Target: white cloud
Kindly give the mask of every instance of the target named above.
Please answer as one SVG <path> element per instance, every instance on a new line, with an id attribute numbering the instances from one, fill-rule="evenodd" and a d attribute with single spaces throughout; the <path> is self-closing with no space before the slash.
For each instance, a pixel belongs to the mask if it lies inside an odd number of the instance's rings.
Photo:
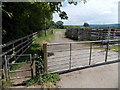
<path id="1" fill-rule="evenodd" d="M 62 10 L 64 10 L 68 15 L 69 19 L 67 20 L 62 20 L 65 23 L 63 24 L 77 25 L 84 24 L 82 23 L 87 22 L 93 24 L 102 24 L 113 23 L 117 23 L 118 21 L 118 1 L 120 0 L 89 0 L 86 4 L 80 3 L 76 6 L 74 5 L 67 4 L 67 6 L 63 7 Z M 52 20 L 56 21 L 61 20 L 58 16 L 56 13 L 53 15 L 54 19 Z"/>
<path id="2" fill-rule="evenodd" d="M 103 14 L 111 14 L 113 12 L 109 11 L 103 11 L 102 15 Z"/>

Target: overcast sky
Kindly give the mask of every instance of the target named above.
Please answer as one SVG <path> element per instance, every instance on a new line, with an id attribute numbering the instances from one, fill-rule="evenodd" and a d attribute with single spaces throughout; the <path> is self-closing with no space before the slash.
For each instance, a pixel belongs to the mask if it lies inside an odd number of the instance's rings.
<path id="1" fill-rule="evenodd" d="M 64 25 L 83 25 L 84 22 L 86 22 L 90 24 L 117 24 L 118 22 L 118 3 L 120 0 L 87 0 L 89 1 L 85 4 L 83 3 L 79 3 L 79 4 L 75 6 L 76 5 L 71 5 L 66 2 L 63 3 L 62 11 L 63 9 L 68 15 L 69 19 L 67 20 L 62 20 L 64 23 Z M 56 12 L 53 16 L 53 19 L 55 22 L 61 20 Z"/>

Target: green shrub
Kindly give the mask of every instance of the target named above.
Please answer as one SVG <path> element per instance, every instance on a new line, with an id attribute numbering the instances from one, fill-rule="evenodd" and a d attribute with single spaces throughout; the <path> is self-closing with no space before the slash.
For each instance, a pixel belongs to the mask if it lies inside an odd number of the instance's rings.
<path id="1" fill-rule="evenodd" d="M 55 83 L 60 80 L 60 78 L 59 74 L 55 73 L 45 73 L 40 75 L 36 77 L 35 77 L 32 79 L 28 80 L 26 85 L 29 86 L 30 86 L 36 83 L 42 85 L 43 86 L 47 84 L 49 85 L 51 84 L 48 84 L 48 82 L 54 84 L 52 85 L 53 87 Z"/>
<path id="2" fill-rule="evenodd" d="M 34 78 L 27 81 L 26 84 L 28 86 L 30 86 L 36 83 L 37 82 L 37 78 L 35 76 Z"/>

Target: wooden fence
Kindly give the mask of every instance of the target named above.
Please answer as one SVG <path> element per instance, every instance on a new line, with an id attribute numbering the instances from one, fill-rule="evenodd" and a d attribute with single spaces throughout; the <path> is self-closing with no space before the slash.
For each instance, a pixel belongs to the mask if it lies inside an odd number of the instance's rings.
<path id="1" fill-rule="evenodd" d="M 98 29 L 100 30 L 91 29 L 87 30 L 89 29 L 74 28 L 67 28 L 66 35 L 66 37 L 76 40 L 94 40 L 92 41 L 99 40 L 105 40 L 109 38 L 110 39 L 114 39 L 118 36 L 120 36 L 120 30 L 111 29 L 107 30 L 109 29 Z"/>

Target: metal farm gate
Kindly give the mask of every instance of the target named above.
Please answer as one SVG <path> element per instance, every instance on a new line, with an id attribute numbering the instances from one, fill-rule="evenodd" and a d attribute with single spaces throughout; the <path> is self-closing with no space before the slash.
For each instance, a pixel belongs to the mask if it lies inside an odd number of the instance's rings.
<path id="1" fill-rule="evenodd" d="M 62 73 L 70 71 L 78 70 L 86 68 L 91 67 L 102 65 L 113 63 L 119 62 L 120 60 L 118 58 L 118 52 L 120 52 L 119 48 L 119 40 L 101 40 L 99 41 L 89 41 L 75 42 L 57 43 L 53 43 L 45 44 L 43 45 L 44 61 L 44 71 L 47 72 L 55 72 Z"/>

